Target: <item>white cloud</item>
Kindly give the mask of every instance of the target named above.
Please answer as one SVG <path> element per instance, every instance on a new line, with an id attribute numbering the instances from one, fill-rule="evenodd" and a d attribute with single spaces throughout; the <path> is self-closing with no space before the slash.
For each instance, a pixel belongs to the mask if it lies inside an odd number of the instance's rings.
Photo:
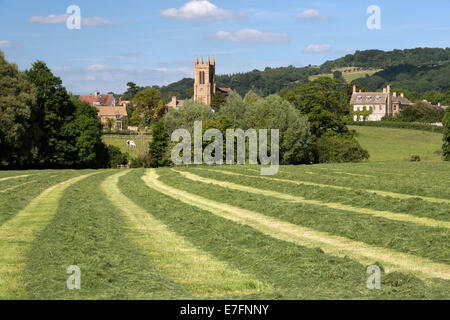
<path id="1" fill-rule="evenodd" d="M 331 46 L 327 44 L 309 44 L 305 50 L 305 51 L 309 53 L 321 53 L 328 52 L 331 50 Z"/>
<path id="2" fill-rule="evenodd" d="M 206 0 L 194 0 L 188 2 L 184 5 L 178 9 L 174 8 L 167 9 L 161 11 L 161 16 L 168 19 L 189 20 L 212 21 L 223 20 L 227 19 L 243 17 L 244 15 L 243 13 L 239 13 L 232 11 L 219 8 L 217 6 Z"/>
<path id="3" fill-rule="evenodd" d="M 304 11 L 293 16 L 295 19 L 310 20 L 322 20 L 326 18 L 326 16 L 321 15 L 318 10 L 314 9 L 308 9 Z"/>
<path id="4" fill-rule="evenodd" d="M 288 42 L 292 39 L 288 34 L 284 33 L 280 33 L 262 32 L 258 30 L 254 29 L 242 29 L 237 31 L 233 32 L 220 31 L 215 34 L 209 35 L 208 38 L 212 40 L 217 40 L 234 42 L 259 43 L 282 43 Z"/>
<path id="5" fill-rule="evenodd" d="M 30 23 L 51 24 L 60 24 L 65 23 L 69 16 L 68 14 L 56 15 L 52 14 L 48 16 L 32 16 L 29 20 Z M 117 25 L 128 22 L 130 21 L 124 20 L 109 20 L 102 17 L 91 17 L 83 18 L 82 16 L 81 23 L 82 26 L 89 26 L 112 25 Z"/>
<path id="6" fill-rule="evenodd" d="M 114 67 L 106 65 L 98 64 L 94 64 L 86 67 L 85 69 L 89 71 L 99 71 L 110 70 L 114 69 Z"/>
<path id="7" fill-rule="evenodd" d="M 4 49 L 7 48 L 18 48 L 21 47 L 17 44 L 9 40 L 0 40 L 0 48 Z"/>

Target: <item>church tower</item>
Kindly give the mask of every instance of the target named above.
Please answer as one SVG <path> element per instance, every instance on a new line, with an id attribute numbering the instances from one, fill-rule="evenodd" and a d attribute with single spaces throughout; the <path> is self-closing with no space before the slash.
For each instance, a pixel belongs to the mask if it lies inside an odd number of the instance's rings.
<path id="1" fill-rule="evenodd" d="M 208 106 L 212 106 L 211 105 L 212 98 L 216 91 L 215 74 L 215 61 L 213 56 L 211 62 L 209 57 L 209 55 L 205 64 L 202 56 L 199 64 L 198 57 L 196 57 L 195 63 L 195 70 L 194 93 L 194 101 L 203 103 Z"/>

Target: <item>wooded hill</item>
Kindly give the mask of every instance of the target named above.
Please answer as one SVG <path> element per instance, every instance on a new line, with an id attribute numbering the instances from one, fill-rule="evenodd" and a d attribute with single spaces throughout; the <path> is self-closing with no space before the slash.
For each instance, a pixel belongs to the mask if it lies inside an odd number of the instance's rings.
<path id="1" fill-rule="evenodd" d="M 307 83 L 310 76 L 321 74 L 329 74 L 333 71 L 340 68 L 379 69 L 384 69 L 372 75 L 357 79 L 360 84 L 370 90 L 378 90 L 390 83 L 392 87 L 420 93 L 432 90 L 444 93 L 450 90 L 450 48 L 414 48 L 416 49 L 395 50 L 391 51 L 373 50 L 359 51 L 331 61 L 326 62 L 319 67 L 315 66 L 310 66 L 299 68 L 292 66 L 276 68 L 267 68 L 263 71 L 255 70 L 249 72 L 230 75 L 216 75 L 216 82 L 218 87 L 229 87 L 244 96 L 250 89 L 263 97 L 278 92 L 283 89 L 295 87 Z M 180 99 L 185 99 L 193 96 L 193 79 L 187 78 L 160 88 L 163 97 L 167 101 L 171 95 L 175 95 Z"/>

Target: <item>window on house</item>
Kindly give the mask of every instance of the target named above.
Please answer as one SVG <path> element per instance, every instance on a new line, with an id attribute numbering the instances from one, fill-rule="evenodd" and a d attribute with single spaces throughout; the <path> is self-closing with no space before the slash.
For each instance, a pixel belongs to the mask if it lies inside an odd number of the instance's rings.
<path id="1" fill-rule="evenodd" d="M 357 96 L 357 101 L 362 101 L 362 96 Z"/>

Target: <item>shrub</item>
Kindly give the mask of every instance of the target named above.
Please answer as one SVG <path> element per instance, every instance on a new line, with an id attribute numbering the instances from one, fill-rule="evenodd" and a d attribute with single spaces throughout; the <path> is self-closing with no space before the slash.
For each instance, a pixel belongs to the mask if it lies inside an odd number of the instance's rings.
<path id="1" fill-rule="evenodd" d="M 316 147 L 318 159 L 319 163 L 333 163 L 354 162 L 358 162 L 369 159 L 369 153 L 361 147 L 357 140 L 350 135 L 325 135 L 317 140 Z"/>
<path id="2" fill-rule="evenodd" d="M 413 162 L 420 162 L 421 160 L 421 159 L 419 155 L 413 155 L 410 157 L 410 161 Z"/>
<path id="3" fill-rule="evenodd" d="M 124 165 L 128 164 L 128 159 L 126 154 L 122 153 L 118 147 L 110 145 L 107 146 L 109 161 L 109 167 L 112 168 L 117 168 L 118 165 Z"/>

